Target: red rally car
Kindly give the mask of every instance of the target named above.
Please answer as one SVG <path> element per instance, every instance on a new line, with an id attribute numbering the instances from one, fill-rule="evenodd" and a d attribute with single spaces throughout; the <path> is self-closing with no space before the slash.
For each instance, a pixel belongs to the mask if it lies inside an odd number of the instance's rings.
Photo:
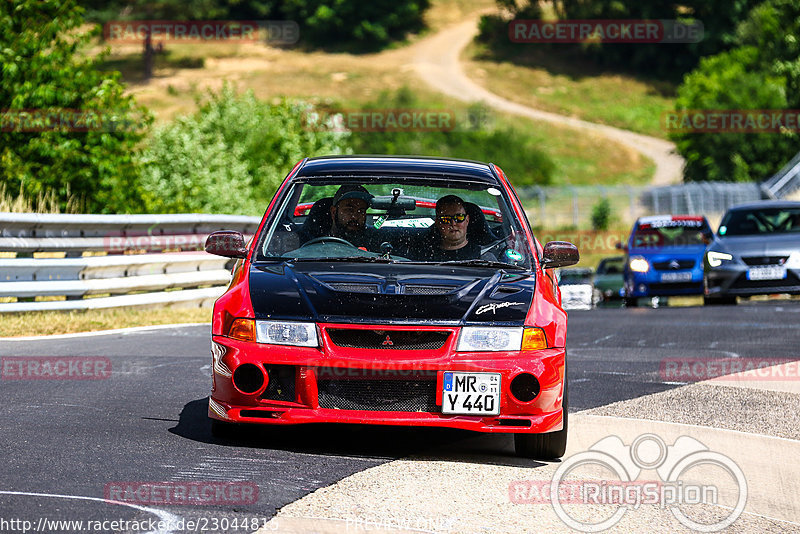
<path id="1" fill-rule="evenodd" d="M 551 268 L 575 264 L 579 256 L 574 244 L 552 241 L 543 247 L 534 237 L 519 200 L 500 167 L 473 161 L 412 157 L 345 156 L 304 159 L 293 168 L 274 197 L 252 242 L 235 232 L 214 232 L 205 243 L 207 252 L 237 259 L 230 285 L 214 306 L 212 332 L 213 382 L 208 411 L 214 435 L 229 435 L 241 423 L 277 425 L 320 422 L 449 427 L 484 432 L 514 433 L 518 455 L 545 459 L 563 456 L 566 446 L 567 424 L 566 339 L 567 318 Z"/>

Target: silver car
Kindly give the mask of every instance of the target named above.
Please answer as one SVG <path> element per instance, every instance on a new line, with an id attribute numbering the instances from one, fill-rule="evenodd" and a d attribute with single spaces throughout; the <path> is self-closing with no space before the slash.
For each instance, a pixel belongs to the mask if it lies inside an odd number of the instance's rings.
<path id="1" fill-rule="evenodd" d="M 706 250 L 704 257 L 704 303 L 709 304 L 736 304 L 736 296 L 783 293 L 800 294 L 800 202 L 780 201 L 765 201 L 731 207 L 725 214 L 716 234 Z"/>

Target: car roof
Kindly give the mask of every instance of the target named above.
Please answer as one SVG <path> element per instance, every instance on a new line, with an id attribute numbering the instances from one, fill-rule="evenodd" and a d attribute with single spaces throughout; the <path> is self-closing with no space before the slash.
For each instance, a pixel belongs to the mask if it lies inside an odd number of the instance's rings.
<path id="1" fill-rule="evenodd" d="M 489 164 L 475 161 L 455 159 L 412 156 L 373 156 L 330 156 L 310 158 L 305 160 L 297 172 L 296 177 L 343 175 L 389 175 L 424 176 L 436 179 L 450 179 L 457 177 L 492 183 L 498 183 L 498 178 Z"/>
<path id="2" fill-rule="evenodd" d="M 796 201 L 780 200 L 764 200 L 764 201 L 741 204 L 730 207 L 728 211 L 770 208 L 800 208 L 800 202 Z"/>
<path id="3" fill-rule="evenodd" d="M 669 221 L 678 220 L 691 220 L 702 221 L 706 218 L 702 215 L 654 215 L 648 216 L 641 217 L 636 221 L 637 225 L 640 224 L 651 224 L 655 222 Z"/>

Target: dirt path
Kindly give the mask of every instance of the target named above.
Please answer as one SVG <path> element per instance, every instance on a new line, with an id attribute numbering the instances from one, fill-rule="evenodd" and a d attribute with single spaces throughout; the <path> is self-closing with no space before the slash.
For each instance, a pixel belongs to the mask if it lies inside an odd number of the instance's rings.
<path id="1" fill-rule="evenodd" d="M 429 85 L 441 92 L 464 101 L 481 101 L 499 111 L 511 113 L 533 119 L 567 126 L 596 133 L 618 142 L 639 152 L 654 161 L 656 168 L 651 185 L 667 185 L 681 182 L 684 159 L 675 153 L 675 144 L 664 140 L 605 125 L 597 124 L 574 118 L 534 109 L 505 99 L 485 89 L 467 77 L 459 60 L 460 54 L 477 33 L 477 19 L 472 18 L 467 21 L 457 24 L 413 45 L 415 52 L 413 64 L 418 76 Z"/>

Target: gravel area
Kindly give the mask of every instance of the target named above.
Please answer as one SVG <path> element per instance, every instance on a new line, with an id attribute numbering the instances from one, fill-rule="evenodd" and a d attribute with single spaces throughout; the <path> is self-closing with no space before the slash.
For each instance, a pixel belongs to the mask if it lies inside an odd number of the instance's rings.
<path id="1" fill-rule="evenodd" d="M 800 395 L 789 393 L 749 389 L 722 385 L 692 384 L 686 386 L 629 400 L 614 403 L 582 412 L 587 414 L 596 415 L 626 417 L 705 426 L 800 440 Z"/>

